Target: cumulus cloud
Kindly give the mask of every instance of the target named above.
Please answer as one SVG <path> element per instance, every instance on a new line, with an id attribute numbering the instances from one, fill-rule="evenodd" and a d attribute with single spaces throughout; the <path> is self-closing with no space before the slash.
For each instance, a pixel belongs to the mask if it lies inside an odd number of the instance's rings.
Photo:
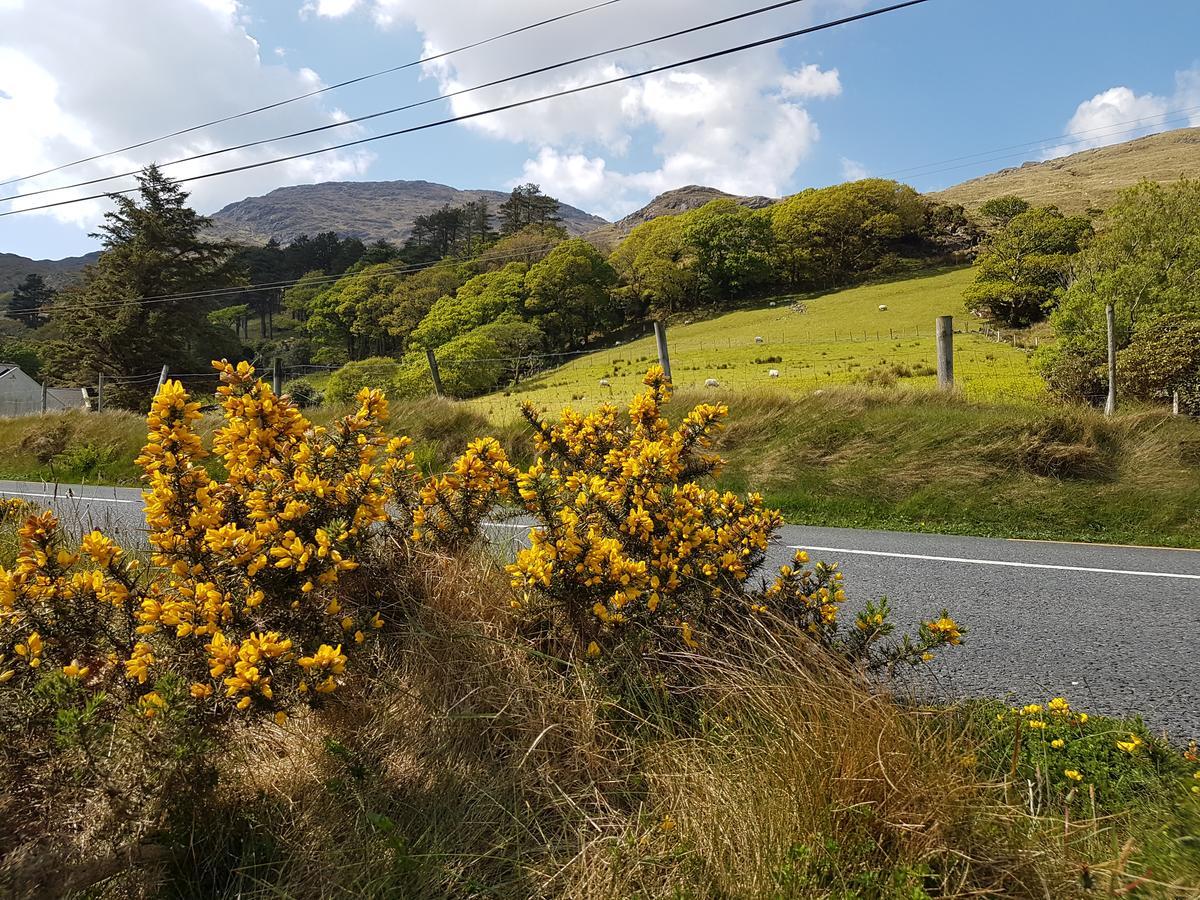
<path id="1" fill-rule="evenodd" d="M 7 94 L 0 101 L 0 181 L 138 142 L 162 133 L 305 92 L 321 83 L 316 73 L 262 58 L 237 0 L 168 0 L 140 5 L 136 16 L 125 15 L 121 0 L 60 0 L 52 17 L 39 4 L 0 0 L 0 83 Z M 340 113 L 315 98 L 273 111 L 2 188 L 4 194 L 30 191 L 133 170 L 150 161 L 164 161 L 335 120 Z M 193 204 L 204 212 L 285 184 L 350 177 L 365 171 L 372 154 L 336 152 L 188 185 Z M 318 136 L 236 152 L 167 169 L 169 175 L 183 177 L 331 144 L 333 138 Z M 107 201 L 90 201 L 27 214 L 46 215 L 89 231 L 99 223 Z M 129 185 L 130 179 L 12 202 L 14 209 Z M 183 34 L 187 40 L 167 40 L 162 36 Z M 7 227 L 20 219 L 0 220 Z"/>
<path id="2" fill-rule="evenodd" d="M 792 69 L 776 49 L 769 47 L 472 120 L 464 126 L 491 138 L 528 146 L 531 153 L 518 180 L 532 180 L 560 198 L 611 218 L 621 216 L 662 190 L 699 182 L 736 193 L 780 194 L 819 138 L 819 128 L 805 104 L 838 96 L 842 90 L 839 72 L 810 63 Z M 511 74 L 699 23 L 731 12 L 718 3 L 660 0 L 652 4 L 620 3 L 426 65 L 423 71 L 445 93 Z M 847 0 L 818 0 L 812 3 L 455 98 L 452 111 L 460 115 L 586 83 L 618 77 L 793 28 L 847 7 Z M 362 10 L 383 27 L 415 27 L 423 36 L 427 55 L 562 12 L 556 0 L 522 0 L 483 4 L 470 0 L 362 0 Z"/>
<path id="3" fill-rule="evenodd" d="M 1070 139 L 1046 152 L 1046 158 L 1052 158 L 1088 149 L 1125 141 L 1132 138 L 1181 127 L 1200 125 L 1200 69 L 1200 65 L 1177 72 L 1175 90 L 1171 95 L 1139 94 L 1127 86 L 1112 87 L 1079 104 L 1066 126 L 1065 133 Z"/>
<path id="4" fill-rule="evenodd" d="M 848 181 L 855 181 L 868 178 L 870 173 L 867 167 L 861 163 L 851 159 L 843 157 L 841 160 L 841 169 L 843 178 Z"/>

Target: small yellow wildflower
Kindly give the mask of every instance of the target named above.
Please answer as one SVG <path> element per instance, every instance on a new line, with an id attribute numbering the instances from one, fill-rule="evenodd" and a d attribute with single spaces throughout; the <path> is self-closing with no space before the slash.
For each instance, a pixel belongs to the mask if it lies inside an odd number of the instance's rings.
<path id="1" fill-rule="evenodd" d="M 1079 771 L 1072 769 L 1064 770 L 1064 776 L 1073 781 L 1081 781 L 1083 777 Z"/>

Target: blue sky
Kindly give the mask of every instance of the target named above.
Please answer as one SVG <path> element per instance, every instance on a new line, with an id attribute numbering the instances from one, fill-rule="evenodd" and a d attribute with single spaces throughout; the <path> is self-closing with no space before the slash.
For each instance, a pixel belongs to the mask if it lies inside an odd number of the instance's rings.
<path id="1" fill-rule="evenodd" d="M 286 184 L 322 180 L 426 179 L 464 187 L 505 188 L 529 178 L 568 202 L 613 219 L 637 207 L 661 190 L 697 181 L 744 193 L 782 194 L 863 174 L 895 177 L 928 191 L 1000 168 L 1134 136 L 1125 121 L 1153 117 L 1139 133 L 1200 122 L 1200 5 L 1179 0 L 1145 4 L 1072 0 L 933 0 L 920 6 L 668 76 L 585 94 L 528 109 L 200 184 L 193 197 L 203 211 Z M 441 0 L 160 0 L 131 20 L 123 0 L 62 0 L 51 6 L 36 0 L 0 0 L 0 160 L 0 181 L 417 57 L 425 46 L 444 49 L 585 5 L 587 0 L 511 0 L 504 4 Z M 765 0 L 622 0 L 617 4 L 429 66 L 388 76 L 265 115 L 21 184 L 26 191 L 357 115 L 758 6 Z M 883 4 L 854 0 L 810 0 L 756 19 L 532 81 L 332 132 L 339 140 L 384 131 L 586 80 L 654 65 Z M 88 235 L 105 209 L 95 201 L 55 210 L 0 218 L 0 252 L 55 258 L 95 248 Z M 321 145 L 308 138 L 176 169 L 187 174 Z M 963 161 L 948 160 L 1066 134 L 1074 137 Z"/>

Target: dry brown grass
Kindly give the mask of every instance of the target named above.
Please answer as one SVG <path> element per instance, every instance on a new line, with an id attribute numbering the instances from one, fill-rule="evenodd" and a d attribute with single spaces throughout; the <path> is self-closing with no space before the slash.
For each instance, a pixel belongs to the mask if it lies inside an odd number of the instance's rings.
<path id="1" fill-rule="evenodd" d="M 420 578 L 407 580 L 391 610 L 410 604 L 374 674 L 334 708 L 269 731 L 243 734 L 224 761 L 223 788 L 184 828 L 191 853 L 176 858 L 168 882 L 186 896 L 614 897 L 804 897 L 856 895 L 877 882 L 887 888 L 877 896 L 912 896 L 916 886 L 948 896 L 1068 896 L 1074 881 L 1060 847 L 1028 840 L 1038 826 L 996 806 L 998 796 L 963 764 L 962 730 L 943 713 L 903 705 L 810 650 L 801 635 L 745 634 L 707 653 L 668 660 L 675 688 L 665 692 L 648 681 L 606 682 L 522 636 L 506 611 L 507 588 L 492 562 L 474 557 L 465 562 L 424 558 Z"/>
<path id="2" fill-rule="evenodd" d="M 1149 136 L 1114 145 L 1086 151 L 1039 163 L 1030 162 L 962 183 L 931 195 L 946 202 L 961 203 L 972 211 L 987 200 L 999 196 L 1016 194 L 1036 205 L 1056 205 L 1068 214 L 1083 213 L 1090 208 L 1107 208 L 1120 192 L 1144 179 L 1167 182 L 1177 180 L 1195 171 L 1200 160 L 1200 129 L 1186 128 Z"/>

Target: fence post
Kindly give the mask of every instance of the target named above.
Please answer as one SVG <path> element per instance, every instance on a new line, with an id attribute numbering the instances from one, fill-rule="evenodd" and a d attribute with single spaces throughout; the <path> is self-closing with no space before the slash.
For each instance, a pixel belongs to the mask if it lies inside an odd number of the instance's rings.
<path id="1" fill-rule="evenodd" d="M 660 321 L 654 320 L 654 332 L 656 340 L 659 361 L 668 382 L 672 381 L 671 369 L 670 365 L 666 326 Z"/>
<path id="2" fill-rule="evenodd" d="M 1180 415 L 1180 401 L 1178 388 L 1173 391 L 1172 404 L 1172 414 L 1176 416 Z"/>
<path id="3" fill-rule="evenodd" d="M 103 400 L 104 384 L 105 380 L 103 372 L 99 372 L 97 376 L 96 412 L 103 412 Z"/>
<path id="4" fill-rule="evenodd" d="M 1107 417 L 1115 414 L 1117 399 L 1116 376 L 1117 363 L 1116 356 L 1115 313 L 1113 304 L 1106 304 L 1108 392 L 1104 412 Z"/>
<path id="5" fill-rule="evenodd" d="M 276 396 L 281 396 L 282 392 L 283 374 L 282 359 L 278 357 L 272 358 L 272 389 Z"/>
<path id="6" fill-rule="evenodd" d="M 43 414 L 47 412 L 48 406 L 48 388 L 46 383 L 41 384 L 41 411 Z"/>
<path id="7" fill-rule="evenodd" d="M 427 348 L 426 353 L 435 392 L 438 397 L 444 397 L 444 393 L 437 361 L 433 348 Z"/>
<path id="8" fill-rule="evenodd" d="M 169 370 L 168 365 L 164 364 L 162 368 L 156 389 L 156 395 L 162 388 L 168 377 Z"/>
<path id="9" fill-rule="evenodd" d="M 935 325 L 937 356 L 937 367 L 938 385 L 940 390 L 952 390 L 954 385 L 953 345 L 953 316 L 941 316 L 936 319 Z"/>

